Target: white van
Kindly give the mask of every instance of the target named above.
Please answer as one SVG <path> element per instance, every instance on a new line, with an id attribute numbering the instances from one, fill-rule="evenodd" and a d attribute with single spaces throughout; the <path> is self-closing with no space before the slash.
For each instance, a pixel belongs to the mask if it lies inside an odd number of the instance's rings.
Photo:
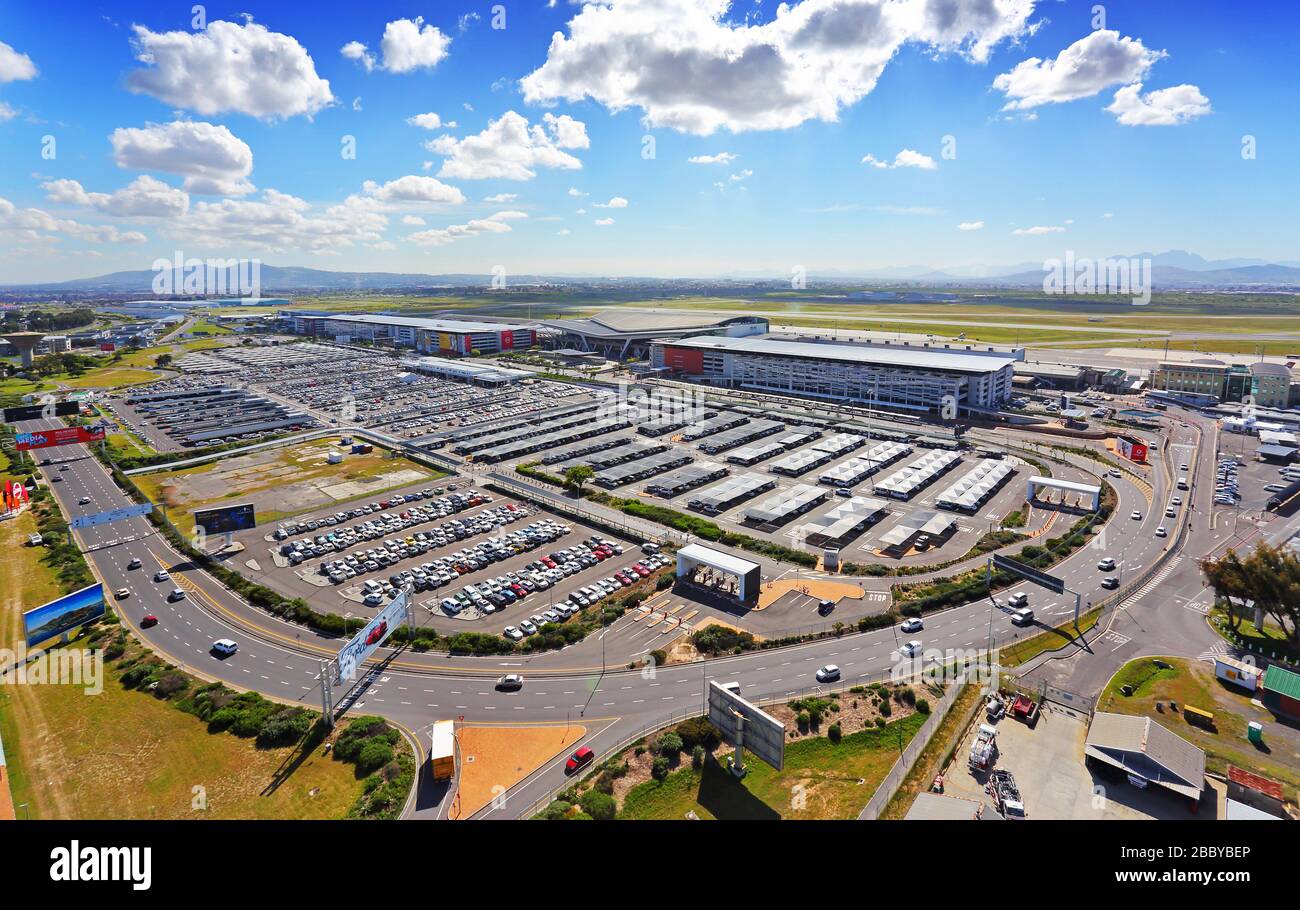
<path id="1" fill-rule="evenodd" d="M 1179 490 L 1188 490 L 1189 486 L 1188 481 L 1186 476 L 1180 476 L 1177 480 L 1177 486 Z"/>
<path id="2" fill-rule="evenodd" d="M 1010 595 L 1008 599 L 1009 606 L 1014 607 L 1026 607 L 1029 602 L 1029 597 L 1027 593 L 1023 592 L 1017 592 Z"/>
<path id="3" fill-rule="evenodd" d="M 1015 611 L 1012 615 L 1011 621 L 1013 625 L 1022 626 L 1026 626 L 1032 624 L 1034 620 L 1034 613 L 1032 609 L 1026 608 L 1022 608 Z"/>

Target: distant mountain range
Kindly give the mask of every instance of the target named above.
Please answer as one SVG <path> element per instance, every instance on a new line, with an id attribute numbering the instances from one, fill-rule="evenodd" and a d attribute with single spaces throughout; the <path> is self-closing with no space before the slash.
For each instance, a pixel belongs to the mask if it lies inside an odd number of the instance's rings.
<path id="1" fill-rule="evenodd" d="M 1154 288 L 1169 290 L 1196 289 L 1300 289 L 1300 261 L 1273 261 L 1243 258 L 1209 260 L 1188 251 L 1172 250 L 1157 254 L 1143 253 L 1118 258 L 1151 260 Z M 260 295 L 265 296 L 295 292 L 361 292 L 478 287 L 488 286 L 491 275 L 464 273 L 436 274 L 340 271 L 260 265 Z M 935 268 L 922 266 L 853 270 L 823 270 L 810 273 L 809 280 L 839 284 L 862 282 L 932 286 L 1029 287 L 1042 285 L 1044 271 L 1042 262 L 1027 262 L 1008 266 Z M 0 285 L 0 290 L 87 295 L 152 295 L 157 273 L 151 270 L 133 270 L 53 283 Z M 789 276 L 769 273 L 690 279 L 664 279 L 579 275 L 511 275 L 511 285 L 618 285 L 654 283 L 690 286 L 716 281 L 785 281 Z M 235 268 L 221 276 L 234 297 L 239 284 Z M 175 295 L 184 295 L 184 275 L 175 274 L 171 286 Z"/>

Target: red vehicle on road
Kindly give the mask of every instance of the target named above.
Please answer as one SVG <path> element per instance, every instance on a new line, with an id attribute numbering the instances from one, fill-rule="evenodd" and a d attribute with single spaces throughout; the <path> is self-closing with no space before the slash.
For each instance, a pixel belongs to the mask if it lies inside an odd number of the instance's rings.
<path id="1" fill-rule="evenodd" d="M 594 760 L 595 754 L 590 748 L 584 746 L 576 750 L 568 759 L 565 766 L 565 773 L 569 775 L 573 774 L 590 763 Z"/>
<path id="2" fill-rule="evenodd" d="M 158 620 L 156 616 L 152 614 L 145 614 L 140 621 L 141 628 L 148 628 L 157 624 Z"/>

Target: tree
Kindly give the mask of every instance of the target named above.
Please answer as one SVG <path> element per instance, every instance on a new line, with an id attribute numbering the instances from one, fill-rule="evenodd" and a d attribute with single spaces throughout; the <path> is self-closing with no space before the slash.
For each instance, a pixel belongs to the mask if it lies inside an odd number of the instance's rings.
<path id="1" fill-rule="evenodd" d="M 595 820 L 613 820 L 617 811 L 617 807 L 613 798 L 607 794 L 595 789 L 585 792 L 580 799 L 580 805 L 583 811 Z"/>
<path id="2" fill-rule="evenodd" d="M 172 361 L 172 355 L 168 353 L 162 353 L 155 358 L 154 365 L 157 368 L 162 368 L 168 366 Z"/>
<path id="3" fill-rule="evenodd" d="M 581 494 L 583 485 L 595 476 L 595 471 L 591 466 L 583 464 L 570 467 L 565 471 L 564 478 L 566 487 L 573 488 L 580 496 Z"/>
<path id="4" fill-rule="evenodd" d="M 1230 628 L 1235 631 L 1249 614 L 1245 601 L 1249 600 L 1277 623 L 1293 646 L 1300 646 L 1300 559 L 1289 550 L 1261 542 L 1244 560 L 1231 548 L 1219 559 L 1202 559 L 1199 564 L 1216 596 L 1225 602 Z"/>

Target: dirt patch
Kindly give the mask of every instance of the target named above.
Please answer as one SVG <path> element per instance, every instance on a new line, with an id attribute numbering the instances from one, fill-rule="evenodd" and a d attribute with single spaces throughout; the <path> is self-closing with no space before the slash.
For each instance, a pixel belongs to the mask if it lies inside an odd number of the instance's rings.
<path id="1" fill-rule="evenodd" d="M 864 596 L 864 590 L 857 585 L 821 579 L 795 579 L 776 580 L 763 585 L 759 596 L 758 609 L 762 609 L 774 603 L 790 591 L 795 591 L 821 599 L 837 601 L 843 598 L 858 599 Z"/>
<path id="2" fill-rule="evenodd" d="M 458 791 L 460 808 L 458 818 L 468 818 L 488 803 L 499 793 L 503 793 L 530 774 L 544 763 L 580 741 L 587 731 L 582 725 L 561 725 L 502 727 L 462 727 L 459 732 L 461 763 Z"/>
<path id="3" fill-rule="evenodd" d="M 788 742 L 825 735 L 832 724 L 839 723 L 842 735 L 848 735 L 863 729 L 878 726 L 877 718 L 887 722 L 900 719 L 915 713 L 915 699 L 927 699 L 932 706 L 942 697 L 942 689 L 929 686 L 890 686 L 882 684 L 867 687 L 861 692 L 834 693 L 823 697 L 814 697 L 766 708 L 767 712 L 786 725 Z M 799 714 L 805 711 L 810 714 L 808 727 L 802 730 L 798 723 Z M 813 716 L 819 712 L 815 709 L 820 709 L 820 719 L 813 723 Z M 914 699 L 906 695 L 909 690 Z"/>
<path id="4" fill-rule="evenodd" d="M 687 663 L 699 660 L 703 657 L 693 644 L 690 634 L 678 638 L 667 648 L 667 659 L 666 664 Z M 749 632 L 738 626 L 713 617 L 708 617 L 692 625 L 692 633 L 711 626 L 717 626 L 740 632 Z M 764 640 L 761 636 L 753 635 L 755 642 L 760 642 Z"/>

